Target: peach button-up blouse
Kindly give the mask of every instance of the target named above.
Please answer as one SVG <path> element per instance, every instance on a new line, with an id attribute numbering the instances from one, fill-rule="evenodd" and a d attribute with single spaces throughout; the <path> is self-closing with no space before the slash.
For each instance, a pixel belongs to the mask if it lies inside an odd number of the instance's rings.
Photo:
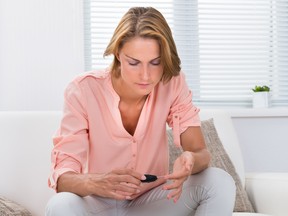
<path id="1" fill-rule="evenodd" d="M 164 175 L 168 173 L 168 162 L 169 158 L 166 131 L 166 123 L 173 128 L 174 144 L 180 146 L 180 134 L 186 130 L 188 126 L 200 126 L 200 122 L 198 114 L 199 110 L 192 104 L 192 94 L 187 86 L 184 75 L 181 71 L 179 76 L 174 77 L 167 83 L 160 82 L 148 96 L 141 112 L 135 132 L 133 136 L 128 133 L 123 126 L 120 112 L 118 106 L 120 98 L 113 88 L 111 81 L 111 76 L 109 70 L 85 72 L 74 79 L 67 87 L 65 91 L 63 116 L 58 130 L 53 138 L 54 147 L 51 154 L 52 166 L 51 174 L 48 180 L 48 185 L 56 190 L 58 177 L 65 172 L 72 171 L 78 173 L 105 173 L 117 168 L 128 168 L 133 169 L 141 173 L 148 173 L 158 175 Z"/>

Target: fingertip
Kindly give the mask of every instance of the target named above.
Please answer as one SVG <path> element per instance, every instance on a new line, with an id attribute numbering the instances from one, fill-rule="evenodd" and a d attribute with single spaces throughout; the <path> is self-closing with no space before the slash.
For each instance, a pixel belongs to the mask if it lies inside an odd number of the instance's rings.
<path id="1" fill-rule="evenodd" d="M 146 176 L 144 175 L 142 175 L 141 178 L 141 180 L 146 180 Z"/>
<path id="2" fill-rule="evenodd" d="M 130 200 L 132 200 L 132 197 L 130 196 L 126 196 L 125 199 Z"/>

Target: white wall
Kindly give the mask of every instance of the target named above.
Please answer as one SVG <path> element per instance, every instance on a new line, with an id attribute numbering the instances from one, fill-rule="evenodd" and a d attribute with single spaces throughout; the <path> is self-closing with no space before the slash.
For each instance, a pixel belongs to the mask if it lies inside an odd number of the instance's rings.
<path id="1" fill-rule="evenodd" d="M 84 68 L 83 51 L 83 45 L 82 0 L 27 0 L 23 1 L 19 0 L 0 0 L 0 110 L 59 110 L 62 106 L 62 101 L 63 91 L 68 82 L 77 74 L 83 72 Z"/>
<path id="2" fill-rule="evenodd" d="M 76 75 L 84 71 L 82 7 L 82 0 L 0 0 L 0 110 L 62 110 L 63 92 L 65 87 L 70 80 Z M 287 118 L 233 118 L 240 141 L 245 160 L 245 166 L 248 171 L 284 171 L 288 172 L 288 161 L 285 156 L 288 151 L 287 131 Z"/>

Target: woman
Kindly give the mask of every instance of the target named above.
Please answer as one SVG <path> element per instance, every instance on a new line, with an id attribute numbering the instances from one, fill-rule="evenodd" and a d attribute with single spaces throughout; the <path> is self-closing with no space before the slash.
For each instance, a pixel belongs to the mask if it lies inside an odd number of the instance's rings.
<path id="1" fill-rule="evenodd" d="M 180 62 L 170 28 L 161 13 L 153 8 L 136 7 L 129 10 L 121 20 L 113 35 L 104 55 L 114 55 L 114 59 L 110 68 L 102 71 L 94 71 L 80 75 L 69 84 L 65 92 L 65 103 L 62 122 L 54 140 L 54 148 L 52 152 L 52 171 L 48 184 L 58 192 L 49 202 L 46 209 L 46 215 L 110 215 L 196 215 L 231 216 L 234 204 L 235 186 L 231 177 L 223 171 L 215 168 L 207 168 L 210 160 L 210 155 L 206 148 L 202 134 L 198 114 L 199 110 L 192 104 L 192 95 L 188 88 L 183 74 L 180 70 Z M 172 173 L 168 174 L 168 149 L 166 133 L 166 123 L 173 128 L 173 132 L 175 145 L 183 147 L 183 153 L 175 161 Z M 145 182 L 147 176 L 143 174 L 152 174 L 158 176 L 157 180 L 149 183 Z"/>

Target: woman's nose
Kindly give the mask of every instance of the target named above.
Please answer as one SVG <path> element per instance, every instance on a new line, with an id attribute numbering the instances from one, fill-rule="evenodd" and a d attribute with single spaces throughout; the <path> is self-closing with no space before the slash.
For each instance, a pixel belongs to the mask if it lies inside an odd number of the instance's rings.
<path id="1" fill-rule="evenodd" d="M 150 72 L 148 67 L 144 66 L 142 69 L 142 71 L 141 75 L 142 79 L 146 80 L 149 79 L 150 76 Z"/>

